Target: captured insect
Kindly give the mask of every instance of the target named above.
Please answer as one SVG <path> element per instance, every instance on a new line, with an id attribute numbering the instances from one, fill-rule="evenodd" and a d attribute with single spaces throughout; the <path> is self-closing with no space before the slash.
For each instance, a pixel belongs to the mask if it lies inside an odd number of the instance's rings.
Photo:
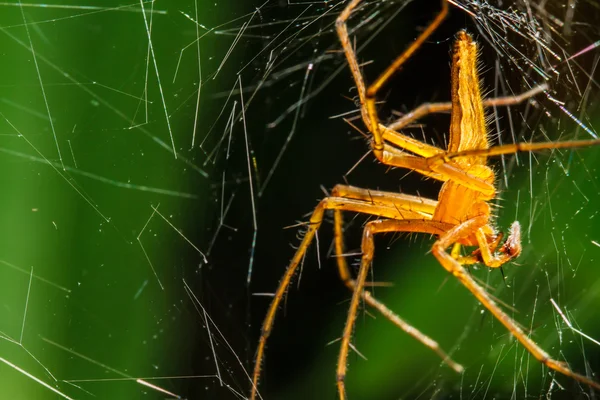
<path id="1" fill-rule="evenodd" d="M 534 357 L 549 368 L 599 390 L 600 384 L 590 378 L 572 371 L 567 364 L 553 358 L 535 343 L 468 272 L 465 266 L 479 262 L 490 268 L 498 268 L 518 256 L 521 251 L 521 234 L 519 222 L 513 222 L 506 238 L 494 226 L 490 202 L 496 197 L 495 174 L 487 162 L 488 157 L 525 151 L 530 152 L 546 149 L 585 147 L 600 144 L 600 140 L 588 140 L 515 144 L 491 146 L 485 120 L 484 107 L 517 104 L 547 90 L 547 85 L 538 86 L 518 96 L 482 99 L 477 68 L 477 45 L 469 34 L 463 31 L 458 32 L 453 50 L 451 73 L 451 103 L 426 103 L 387 126 L 378 121 L 376 95 L 390 78 L 440 25 L 449 12 L 448 0 L 443 0 L 441 9 L 435 18 L 419 36 L 370 86 L 366 86 L 347 28 L 347 20 L 362 0 L 351 0 L 336 20 L 336 30 L 358 91 L 362 120 L 372 136 L 370 140 L 372 152 L 379 162 L 387 166 L 405 168 L 443 182 L 437 200 L 406 194 L 363 189 L 345 185 L 337 185 L 332 192 L 317 205 L 308 223 L 305 235 L 282 278 L 264 319 L 256 355 L 250 399 L 256 398 L 267 339 L 271 333 L 278 308 L 303 257 L 322 222 L 325 210 L 332 210 L 334 215 L 334 245 L 340 278 L 353 293 L 342 335 L 336 375 L 339 398 L 346 399 L 345 379 L 353 329 L 361 300 L 375 309 L 397 326 L 434 351 L 455 371 L 462 372 L 463 367 L 451 359 L 436 342 L 404 321 L 365 289 L 366 279 L 375 253 L 374 238 L 376 234 L 396 232 L 426 233 L 438 237 L 430 250 L 442 267 L 459 280 Z M 401 133 L 401 129 L 426 115 L 443 111 L 451 111 L 448 146 L 445 150 L 422 142 Z M 364 225 L 361 248 L 361 262 L 357 276 L 353 278 L 344 256 L 342 212 L 366 214 L 375 218 Z M 463 257 L 461 247 L 475 247 L 471 254 Z"/>

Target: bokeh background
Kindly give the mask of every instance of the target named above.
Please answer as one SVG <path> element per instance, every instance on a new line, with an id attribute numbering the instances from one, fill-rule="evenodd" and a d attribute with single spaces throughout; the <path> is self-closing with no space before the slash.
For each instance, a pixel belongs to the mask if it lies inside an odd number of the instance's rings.
<path id="1" fill-rule="evenodd" d="M 439 184 L 376 164 L 371 155 L 345 176 L 369 148 L 361 135 L 335 115 L 355 111 L 353 86 L 331 27 L 342 3 L 229 1 L 209 3 L 188 1 L 143 3 L 146 19 L 139 3 L 90 5 L 75 1 L 46 4 L 0 3 L 0 177 L 3 189 L 0 204 L 0 399 L 98 398 L 114 399 L 155 398 L 225 399 L 246 397 L 261 322 L 272 294 L 298 242 L 298 228 L 283 229 L 302 221 L 328 189 L 346 180 L 353 185 L 435 197 Z M 373 279 L 394 284 L 374 290 L 377 296 L 407 320 L 439 342 L 467 371 L 457 376 L 432 353 L 373 312 L 363 311 L 357 322 L 355 345 L 368 360 L 351 355 L 347 389 L 352 399 L 478 398 L 594 398 L 595 393 L 568 379 L 548 373 L 428 254 L 433 239 L 421 236 L 385 236 L 378 239 Z M 524 254 L 502 270 L 472 269 L 543 348 L 581 373 L 600 372 L 600 346 L 569 329 L 550 301 L 554 300 L 576 328 L 599 339 L 600 275 L 596 264 L 600 254 L 598 148 L 509 157 L 494 162 L 499 177 L 498 226 L 503 231 L 517 218 L 523 225 Z M 581 2 L 571 9 L 552 2 L 529 9 L 519 2 L 501 5 L 504 14 L 470 5 L 479 22 L 457 9 L 382 93 L 381 115 L 407 111 L 423 102 L 449 100 L 449 54 L 455 31 L 467 28 L 482 42 L 481 71 L 486 92 L 506 94 L 543 81 L 535 66 L 544 66 L 555 102 L 543 95 L 534 103 L 495 112 L 491 125 L 495 141 L 589 138 L 575 118 L 593 130 L 597 123 L 597 51 L 592 50 L 567 63 L 561 61 L 600 39 L 595 2 Z M 300 282 L 294 282 L 269 343 L 261 390 L 264 399 L 335 398 L 335 363 L 350 292 L 339 282 L 330 252 L 331 226 L 327 222 L 319 235 L 321 270 L 314 245 L 306 258 Z M 371 2 L 352 20 L 366 75 L 372 80 L 433 17 L 440 3 Z M 407 131 L 442 147 L 450 117 L 441 114 Z M 499 21 L 526 33 L 528 10 L 550 45 L 547 49 L 508 29 L 499 40 L 481 26 L 503 32 Z M 359 249 L 362 218 L 347 217 L 347 251 Z M 137 378 L 157 385 L 168 393 L 142 385 Z M 248 285 L 248 269 L 252 259 L 253 271 Z"/>

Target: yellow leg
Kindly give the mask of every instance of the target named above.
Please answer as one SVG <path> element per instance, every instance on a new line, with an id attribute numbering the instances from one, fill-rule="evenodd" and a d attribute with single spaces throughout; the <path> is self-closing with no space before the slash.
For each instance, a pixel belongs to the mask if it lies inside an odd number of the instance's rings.
<path id="1" fill-rule="evenodd" d="M 492 298 L 470 275 L 465 268 L 456 261 L 446 250 L 459 240 L 475 233 L 487 224 L 487 217 L 476 217 L 461 224 L 441 235 L 439 240 L 433 245 L 432 252 L 445 269 L 458 279 L 495 317 L 499 321 L 504 325 L 507 329 L 534 357 L 549 368 L 599 390 L 600 384 L 585 376 L 573 372 L 566 363 L 554 359 L 525 334 L 519 325 L 507 314 L 502 310 Z"/>
<path id="2" fill-rule="evenodd" d="M 354 324 L 357 316 L 359 303 L 363 296 L 365 284 L 369 269 L 374 256 L 374 245 L 373 238 L 375 234 L 387 232 L 414 232 L 427 233 L 438 236 L 448 230 L 448 224 L 429 220 L 377 220 L 367 223 L 364 229 L 361 250 L 362 248 L 362 257 L 360 269 L 356 278 L 354 286 L 354 290 L 349 308 L 345 327 L 341 339 L 341 345 L 338 359 L 337 376 L 337 380 L 338 392 L 340 400 L 344 400 L 347 398 L 345 390 L 345 379 L 347 368 L 347 361 Z"/>
<path id="3" fill-rule="evenodd" d="M 387 319 L 399 328 L 433 351 L 440 356 L 447 365 L 459 373 L 463 372 L 463 367 L 459 364 L 453 361 L 448 354 L 442 350 L 438 343 L 405 321 L 377 299 L 368 291 L 362 291 L 362 299 L 370 306 L 376 309 Z M 334 210 L 334 234 L 336 259 L 340 278 L 349 289 L 354 292 L 356 289 L 356 284 L 350 273 L 348 265 L 344 256 L 343 231 L 343 226 L 342 211 L 338 210 Z"/>
<path id="4" fill-rule="evenodd" d="M 277 311 L 297 270 L 299 265 L 322 222 L 324 211 L 328 209 L 348 211 L 381 217 L 401 220 L 407 218 L 423 218 L 423 212 L 411 211 L 423 206 L 423 202 L 414 202 L 411 207 L 407 199 L 411 196 L 407 196 L 403 207 L 398 200 L 387 205 L 383 204 L 376 204 L 366 201 L 342 197 L 330 197 L 323 199 L 315 209 L 308 224 L 307 230 L 302 241 L 280 281 L 263 322 L 260 338 L 256 353 L 250 398 L 254 400 L 259 396 L 257 388 L 260 376 L 266 343 L 273 327 Z M 352 190 L 348 187 L 340 186 L 338 190 L 344 190 L 349 197 L 352 192 L 357 197 L 364 196 L 363 192 Z M 439 225 L 447 228 L 447 224 Z M 435 233 L 439 232 L 440 227 Z"/>

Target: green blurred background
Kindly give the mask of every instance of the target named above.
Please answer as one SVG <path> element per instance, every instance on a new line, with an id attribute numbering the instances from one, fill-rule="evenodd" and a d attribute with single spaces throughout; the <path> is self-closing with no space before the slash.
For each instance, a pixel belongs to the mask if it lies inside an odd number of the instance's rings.
<path id="1" fill-rule="evenodd" d="M 253 356 L 269 298 L 255 293 L 272 293 L 297 243 L 297 229 L 282 229 L 304 219 L 327 189 L 331 189 L 368 149 L 360 135 L 341 120 L 329 117 L 354 110 L 352 82 L 331 29 L 340 3 L 222 1 L 212 3 L 185 1 L 145 3 L 146 21 L 138 3 L 90 5 L 77 2 L 40 5 L 0 4 L 0 178 L 4 189 L 0 201 L 0 399 L 99 398 L 103 399 L 168 398 L 212 399 L 245 398 Z M 369 360 L 351 355 L 347 388 L 352 399 L 478 398 L 590 398 L 590 390 L 560 376 L 555 382 L 458 283 L 449 278 L 428 252 L 433 240 L 420 236 L 378 238 L 374 280 L 394 283 L 392 288 L 377 288 L 376 295 L 404 318 L 439 342 L 467 371 L 457 376 L 429 351 L 373 312 L 360 314 L 354 344 Z M 511 157 L 495 164 L 499 176 L 498 227 L 505 231 L 515 218 L 523 225 L 524 254 L 501 272 L 479 268 L 471 270 L 507 308 L 543 348 L 581 373 L 600 371 L 600 347 L 569 330 L 549 301 L 553 298 L 576 326 L 593 338 L 599 338 L 600 275 L 596 263 L 600 253 L 598 149 Z M 335 398 L 335 365 L 340 335 L 350 294 L 339 282 L 328 252 L 332 228 L 326 223 L 319 237 L 322 269 L 318 270 L 314 246 L 307 257 L 298 290 L 295 282 L 269 343 L 261 390 L 265 399 Z M 553 95 L 589 127 L 597 124 L 596 52 L 589 52 L 568 65 L 540 55 L 537 45 L 507 33 L 508 46 L 492 47 L 469 16 L 453 8 L 451 17 L 389 86 L 381 112 L 406 111 L 423 102 L 449 100 L 449 51 L 454 33 L 464 27 L 475 33 L 482 45 L 484 87 L 504 93 L 521 90 L 522 81 L 542 82 L 524 57 L 511 62 L 517 50 L 552 71 Z M 370 80 L 409 43 L 440 6 L 434 1 L 406 5 L 402 2 L 372 2 L 353 20 L 360 43 L 372 42 L 360 53 Z M 498 111 L 493 131 L 504 141 L 511 140 L 511 125 L 518 140 L 589 138 L 556 104 L 542 97 L 537 104 Z M 549 3 L 545 11 L 565 23 L 557 34 L 553 19 L 540 32 L 554 32 L 552 52 L 571 55 L 598 39 L 594 3 L 579 3 L 572 17 L 557 4 Z M 353 185 L 435 197 L 440 185 L 403 171 L 389 171 L 368 157 L 347 179 Z M 437 116 L 409 132 L 443 146 L 449 117 Z M 362 218 L 347 217 L 347 250 L 359 249 Z M 253 206 L 257 214 L 256 246 L 253 250 Z M 165 393 L 136 382 L 139 377 L 169 392 Z M 255 205 L 251 200 L 248 166 L 249 154 Z M 254 271 L 248 287 L 247 271 L 252 258 Z M 30 377 L 34 376 L 62 394 L 58 394 Z"/>

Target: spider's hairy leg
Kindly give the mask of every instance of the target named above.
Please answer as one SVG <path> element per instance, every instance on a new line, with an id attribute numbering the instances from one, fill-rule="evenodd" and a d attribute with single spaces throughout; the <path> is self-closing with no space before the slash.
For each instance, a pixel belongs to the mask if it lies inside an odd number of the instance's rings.
<path id="1" fill-rule="evenodd" d="M 407 168 L 429 177 L 442 181 L 452 180 L 470 189 L 484 194 L 490 198 L 494 197 L 496 189 L 488 176 L 482 176 L 483 170 L 475 167 L 471 169 L 467 169 L 455 163 L 445 159 L 443 150 L 438 149 L 439 155 L 428 157 L 415 157 L 386 144 L 382 162 L 386 165 L 403 168 Z M 384 131 L 388 129 L 384 126 L 380 125 Z"/>
<path id="2" fill-rule="evenodd" d="M 336 185 L 331 192 L 331 197 L 341 197 L 349 199 L 360 200 L 376 204 L 394 207 L 398 209 L 419 213 L 426 219 L 431 219 L 437 205 L 438 201 L 419 196 L 411 195 L 403 193 L 390 192 L 377 190 L 365 189 L 353 186 L 345 185 Z M 406 215 L 403 217 L 413 219 L 419 217 Z"/>
<path id="3" fill-rule="evenodd" d="M 425 158 L 418 158 L 414 164 L 423 169 L 431 171 L 428 176 L 445 181 L 451 180 L 468 188 L 481 193 L 492 199 L 495 195 L 495 188 L 491 182 L 478 174 L 476 169 L 466 169 L 453 162 L 463 157 L 488 157 L 506 154 L 511 154 L 519 152 L 535 152 L 544 150 L 584 148 L 595 146 L 600 146 L 600 139 L 590 139 L 588 140 L 560 141 L 555 142 L 523 143 L 519 143 L 495 146 L 487 148 L 478 148 L 468 149 L 451 152 L 444 152 Z M 389 157 L 385 164 L 396 166 L 403 166 L 407 162 L 400 157 L 394 155 Z M 416 170 L 422 173 L 420 169 Z"/>
<path id="4" fill-rule="evenodd" d="M 393 131 L 397 131 L 430 114 L 448 112 L 452 110 L 452 102 L 441 102 L 439 103 L 424 103 L 415 108 L 387 126 L 387 128 Z M 484 108 L 517 105 L 549 89 L 548 84 L 542 84 L 518 95 L 484 99 L 482 102 Z M 384 132 L 383 139 L 393 142 L 392 132 Z"/>
<path id="5" fill-rule="evenodd" d="M 342 336 L 337 371 L 337 382 L 339 399 L 344 400 L 347 398 L 345 390 L 345 379 L 347 368 L 347 360 L 349 352 L 351 338 L 358 310 L 359 303 L 363 295 L 367 275 L 374 256 L 374 235 L 379 233 L 394 232 L 411 232 L 426 233 L 438 236 L 443 235 L 448 229 L 449 224 L 430 220 L 397 220 L 389 219 L 387 220 L 377 220 L 369 222 L 365 225 L 361 247 L 362 253 L 361 265 L 355 281 L 354 289 L 348 312 L 346 323 Z"/>
<path id="6" fill-rule="evenodd" d="M 377 146 L 382 146 L 382 140 L 376 125 L 376 118 L 373 122 L 365 107 L 366 101 L 366 87 L 364 81 L 348 32 L 346 23 L 354 9 L 357 7 L 362 0 L 352 0 L 339 15 L 336 20 L 336 30 L 356 85 L 360 102 L 361 115 L 364 123 L 374 136 L 373 140 Z"/>
<path id="7" fill-rule="evenodd" d="M 352 74 L 359 94 L 361 114 L 363 121 L 373 136 L 373 152 L 377 159 L 382 160 L 384 155 L 384 145 L 377 114 L 375 97 L 378 91 L 401 65 L 408 59 L 439 26 L 448 13 L 448 7 L 447 0 L 442 0 L 442 8 L 436 17 L 411 45 L 381 74 L 374 84 L 367 89 L 347 29 L 347 22 L 351 14 L 363 0 L 352 0 L 340 14 L 336 21 L 336 30 Z M 416 155 L 428 156 L 438 153 L 435 147 L 418 142 L 411 138 L 407 137 L 410 141 L 418 143 Z M 427 152 L 420 154 L 419 149 Z"/>
<path id="8" fill-rule="evenodd" d="M 324 211 L 328 209 L 348 211 L 387 218 L 398 219 L 405 219 L 407 214 L 415 218 L 423 217 L 420 214 L 392 206 L 388 206 L 380 204 L 374 204 L 370 202 L 340 197 L 327 197 L 320 202 L 315 209 L 309 221 L 307 231 L 291 261 L 290 262 L 278 286 L 264 319 L 258 346 L 256 352 L 250 399 L 255 400 L 259 395 L 257 389 L 267 340 L 272 330 L 278 308 L 285 295 L 298 267 L 322 222 Z"/>
<path id="9" fill-rule="evenodd" d="M 392 62 L 388 67 L 375 81 L 368 89 L 366 93 L 367 101 L 367 108 L 371 110 L 375 113 L 376 103 L 375 97 L 378 92 L 387 82 L 395 72 L 399 70 L 402 65 L 412 56 L 440 25 L 449 13 L 447 0 L 441 0 L 441 8 L 435 18 L 411 45 Z"/>
<path id="10" fill-rule="evenodd" d="M 454 159 L 462 157 L 481 156 L 486 156 L 488 157 L 500 155 L 511 154 L 521 152 L 536 152 L 545 150 L 560 149 L 568 149 L 592 147 L 600 145 L 600 139 L 590 139 L 586 140 L 559 141 L 539 142 L 535 143 L 525 142 L 495 146 L 485 149 L 470 149 L 453 152 L 447 152 L 432 156 L 426 159 L 426 163 L 432 168 L 450 162 Z"/>
<path id="11" fill-rule="evenodd" d="M 366 303 L 377 310 L 387 319 L 399 328 L 438 354 L 447 365 L 460 374 L 465 369 L 459 364 L 452 360 L 448 354 L 440 347 L 438 343 L 405 321 L 401 318 L 384 304 L 378 300 L 368 291 L 362 291 L 361 296 Z M 334 234 L 336 261 L 338 266 L 338 271 L 340 278 L 349 289 L 354 292 L 356 289 L 356 284 L 351 275 L 344 253 L 343 230 L 343 222 L 342 211 L 338 210 L 334 210 Z"/>
<path id="12" fill-rule="evenodd" d="M 600 384 L 589 378 L 572 371 L 566 363 L 554 359 L 529 338 L 517 323 L 497 305 L 493 299 L 470 275 L 466 269 L 445 250 L 458 241 L 477 233 L 481 229 L 492 229 L 488 225 L 488 219 L 485 215 L 470 219 L 456 226 L 440 236 L 439 240 L 433 245 L 432 252 L 443 267 L 460 281 L 480 302 L 484 307 L 488 309 L 527 350 L 538 360 L 549 368 L 571 378 L 600 390 Z M 483 254 L 485 249 L 481 248 Z"/>
<path id="13" fill-rule="evenodd" d="M 496 189 L 493 184 L 485 177 L 480 176 L 474 168 L 472 171 L 445 159 L 444 154 L 449 154 L 438 148 L 432 147 L 436 151 L 425 157 L 419 157 L 413 156 L 388 144 L 384 144 L 384 150 L 381 162 L 386 165 L 402 168 L 410 169 L 428 177 L 442 181 L 453 180 L 471 189 L 484 194 L 490 198 L 494 197 Z M 380 124 L 380 128 L 384 132 L 390 131 L 388 128 Z M 406 143 L 406 139 L 415 140 L 401 135 L 403 143 Z M 413 151 L 413 150 L 403 145 L 406 150 Z"/>
<path id="14" fill-rule="evenodd" d="M 443 174 L 432 170 L 427 161 L 428 158 L 421 156 L 415 156 L 407 153 L 406 151 L 400 150 L 395 147 L 385 143 L 382 157 L 379 161 L 385 165 L 412 170 L 426 176 L 437 180 L 444 181 L 448 180 L 449 178 Z M 428 153 L 432 156 L 443 152 L 443 150 L 431 146 L 433 150 Z M 384 125 L 380 125 L 381 131 L 385 133 L 387 129 Z M 406 145 L 404 149 L 411 151 Z M 419 144 L 413 148 L 419 148 L 420 144 Z M 411 138 L 406 137 L 413 141 L 419 143 Z M 403 140 L 404 144 L 408 141 Z"/>

